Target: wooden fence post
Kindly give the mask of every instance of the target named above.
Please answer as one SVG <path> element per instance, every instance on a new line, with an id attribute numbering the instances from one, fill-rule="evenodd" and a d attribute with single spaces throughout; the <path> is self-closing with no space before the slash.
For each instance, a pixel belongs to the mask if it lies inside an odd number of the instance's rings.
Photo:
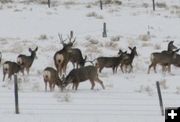
<path id="1" fill-rule="evenodd" d="M 50 0 L 48 0 L 48 6 L 50 9 Z"/>
<path id="2" fill-rule="evenodd" d="M 164 116 L 164 110 L 162 97 L 159 83 L 157 80 L 156 85 L 159 98 L 159 102 L 162 116 Z"/>
<path id="3" fill-rule="evenodd" d="M 103 8 L 103 4 L 102 0 L 100 0 L 100 7 L 101 11 Z"/>
<path id="4" fill-rule="evenodd" d="M 153 4 L 153 11 L 155 11 L 155 0 L 152 0 Z"/>
<path id="5" fill-rule="evenodd" d="M 103 31 L 102 35 L 103 37 L 107 37 L 107 33 L 106 24 L 104 21 L 103 26 Z"/>
<path id="6" fill-rule="evenodd" d="M 70 38 L 72 39 L 74 35 L 74 33 L 71 29 L 70 34 Z"/>
<path id="7" fill-rule="evenodd" d="M 17 74 L 15 74 L 14 77 L 14 88 L 15 102 L 15 113 L 18 114 L 19 114 L 19 109 L 18 96 L 18 85 L 17 78 Z"/>

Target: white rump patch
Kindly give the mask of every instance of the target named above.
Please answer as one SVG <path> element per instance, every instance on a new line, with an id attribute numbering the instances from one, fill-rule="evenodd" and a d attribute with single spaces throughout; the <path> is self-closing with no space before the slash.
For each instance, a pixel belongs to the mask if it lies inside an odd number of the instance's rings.
<path id="1" fill-rule="evenodd" d="M 10 66 L 9 68 L 9 64 L 3 64 L 3 69 L 5 69 L 9 70 Z"/>
<path id="2" fill-rule="evenodd" d="M 152 53 L 151 55 L 151 61 L 155 60 L 154 59 L 154 55 Z"/>
<path id="3" fill-rule="evenodd" d="M 17 59 L 17 63 L 23 64 L 22 63 L 22 58 L 18 57 Z"/>
<path id="4" fill-rule="evenodd" d="M 43 72 L 43 75 L 44 79 L 48 80 L 49 79 L 51 78 L 51 72 L 46 70 Z"/>
<path id="5" fill-rule="evenodd" d="M 64 60 L 64 56 L 61 54 L 57 54 L 56 57 L 56 61 L 58 64 L 62 64 L 62 63 Z M 60 62 L 59 63 L 59 61 L 60 61 Z"/>

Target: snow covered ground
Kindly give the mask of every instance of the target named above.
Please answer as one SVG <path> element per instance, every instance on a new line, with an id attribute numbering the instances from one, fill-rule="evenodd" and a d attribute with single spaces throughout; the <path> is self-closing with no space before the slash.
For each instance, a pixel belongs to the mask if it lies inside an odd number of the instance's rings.
<path id="1" fill-rule="evenodd" d="M 180 69 L 176 67 L 172 66 L 172 73 L 170 74 L 161 72 L 161 68 L 159 65 L 157 75 L 151 70 L 151 74 L 147 74 L 147 69 L 150 62 L 150 55 L 152 52 L 165 50 L 169 41 L 173 39 L 176 46 L 180 47 L 180 0 L 158 0 L 158 5 L 155 12 L 152 11 L 152 5 L 151 0 L 123 0 L 121 5 L 114 4 L 110 5 L 105 5 L 103 10 L 100 10 L 97 0 L 78 0 L 74 1 L 68 0 L 51 0 L 53 5 L 50 9 L 44 4 L 39 3 L 33 0 L 35 2 L 27 2 L 31 0 L 13 0 L 13 2 L 4 4 L 0 3 L 0 51 L 2 52 L 3 62 L 7 60 L 16 61 L 17 56 L 21 53 L 29 55 L 28 48 L 40 47 L 37 53 L 38 58 L 32 66 L 29 76 L 19 76 L 19 93 L 20 115 L 14 115 L 14 92 L 13 81 L 7 80 L 4 82 L 0 82 L 0 122 L 25 122 L 48 122 L 52 121 L 57 122 L 61 121 L 70 122 L 110 122 L 108 121 L 117 122 L 123 121 L 128 122 L 150 122 L 154 121 L 159 122 L 164 122 L 164 117 L 161 116 L 158 98 L 156 90 L 156 81 L 160 81 L 164 105 L 165 107 L 172 106 L 180 106 Z M 88 55 L 88 60 L 92 60 L 99 56 L 116 56 L 120 48 L 129 52 L 128 46 L 136 46 L 138 54 L 133 63 L 134 67 L 133 73 L 128 74 L 124 74 L 118 69 L 118 73 L 113 75 L 111 69 L 104 69 L 99 76 L 104 82 L 106 88 L 104 91 L 97 83 L 94 91 L 90 90 L 90 85 L 89 81 L 80 84 L 78 91 L 72 91 L 69 85 L 69 90 L 62 93 L 57 89 L 53 92 L 44 92 L 44 83 L 42 77 L 42 72 L 45 67 L 50 66 L 54 67 L 53 58 L 54 53 L 62 48 L 57 34 L 61 33 L 65 39 L 71 30 L 73 30 L 76 37 L 75 47 L 82 49 L 83 56 Z M 102 38 L 102 26 L 105 21 L 107 24 L 107 38 Z M 73 68 L 70 62 L 68 65 L 68 72 Z M 0 76 L 2 80 L 2 65 Z M 116 42 L 114 39 L 120 37 Z M 150 36 L 146 35 L 150 32 Z"/>

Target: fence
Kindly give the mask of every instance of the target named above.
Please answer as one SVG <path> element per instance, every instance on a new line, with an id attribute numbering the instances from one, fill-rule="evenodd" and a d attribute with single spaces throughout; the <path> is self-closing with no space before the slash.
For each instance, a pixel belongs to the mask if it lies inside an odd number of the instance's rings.
<path id="1" fill-rule="evenodd" d="M 46 92 L 42 91 L 34 92 L 30 90 L 19 91 L 19 105 L 20 113 L 25 114 L 38 114 L 42 115 L 46 114 L 51 115 L 65 114 L 86 115 L 92 115 L 94 116 L 101 115 L 107 116 L 105 115 L 127 116 L 131 115 L 138 116 L 161 116 L 158 101 L 158 97 L 157 92 L 152 96 L 147 96 L 147 94 L 130 91 L 103 90 L 93 90 L 95 91 L 89 90 L 79 90 L 75 92 L 71 91 L 65 92 Z M 14 100 L 13 90 L 7 91 L 1 91 L 0 94 L 1 101 L 0 102 L 0 113 L 14 113 Z M 166 106 L 177 106 L 180 100 L 180 98 L 174 96 L 174 92 L 163 92 L 163 98 Z"/>

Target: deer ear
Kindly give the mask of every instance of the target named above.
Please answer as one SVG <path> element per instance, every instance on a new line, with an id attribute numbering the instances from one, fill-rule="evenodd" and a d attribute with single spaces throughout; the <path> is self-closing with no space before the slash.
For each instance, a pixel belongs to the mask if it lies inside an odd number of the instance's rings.
<path id="1" fill-rule="evenodd" d="M 36 52 L 38 49 L 38 45 L 35 50 Z"/>
<path id="2" fill-rule="evenodd" d="M 136 45 L 135 47 L 132 49 L 136 49 Z"/>
<path id="3" fill-rule="evenodd" d="M 32 50 L 33 49 L 29 48 L 29 52 L 32 52 Z"/>
<path id="4" fill-rule="evenodd" d="M 86 62 L 87 58 L 87 54 L 84 59 Z"/>
<path id="5" fill-rule="evenodd" d="M 131 50 L 133 49 L 131 47 L 127 47 Z"/>

